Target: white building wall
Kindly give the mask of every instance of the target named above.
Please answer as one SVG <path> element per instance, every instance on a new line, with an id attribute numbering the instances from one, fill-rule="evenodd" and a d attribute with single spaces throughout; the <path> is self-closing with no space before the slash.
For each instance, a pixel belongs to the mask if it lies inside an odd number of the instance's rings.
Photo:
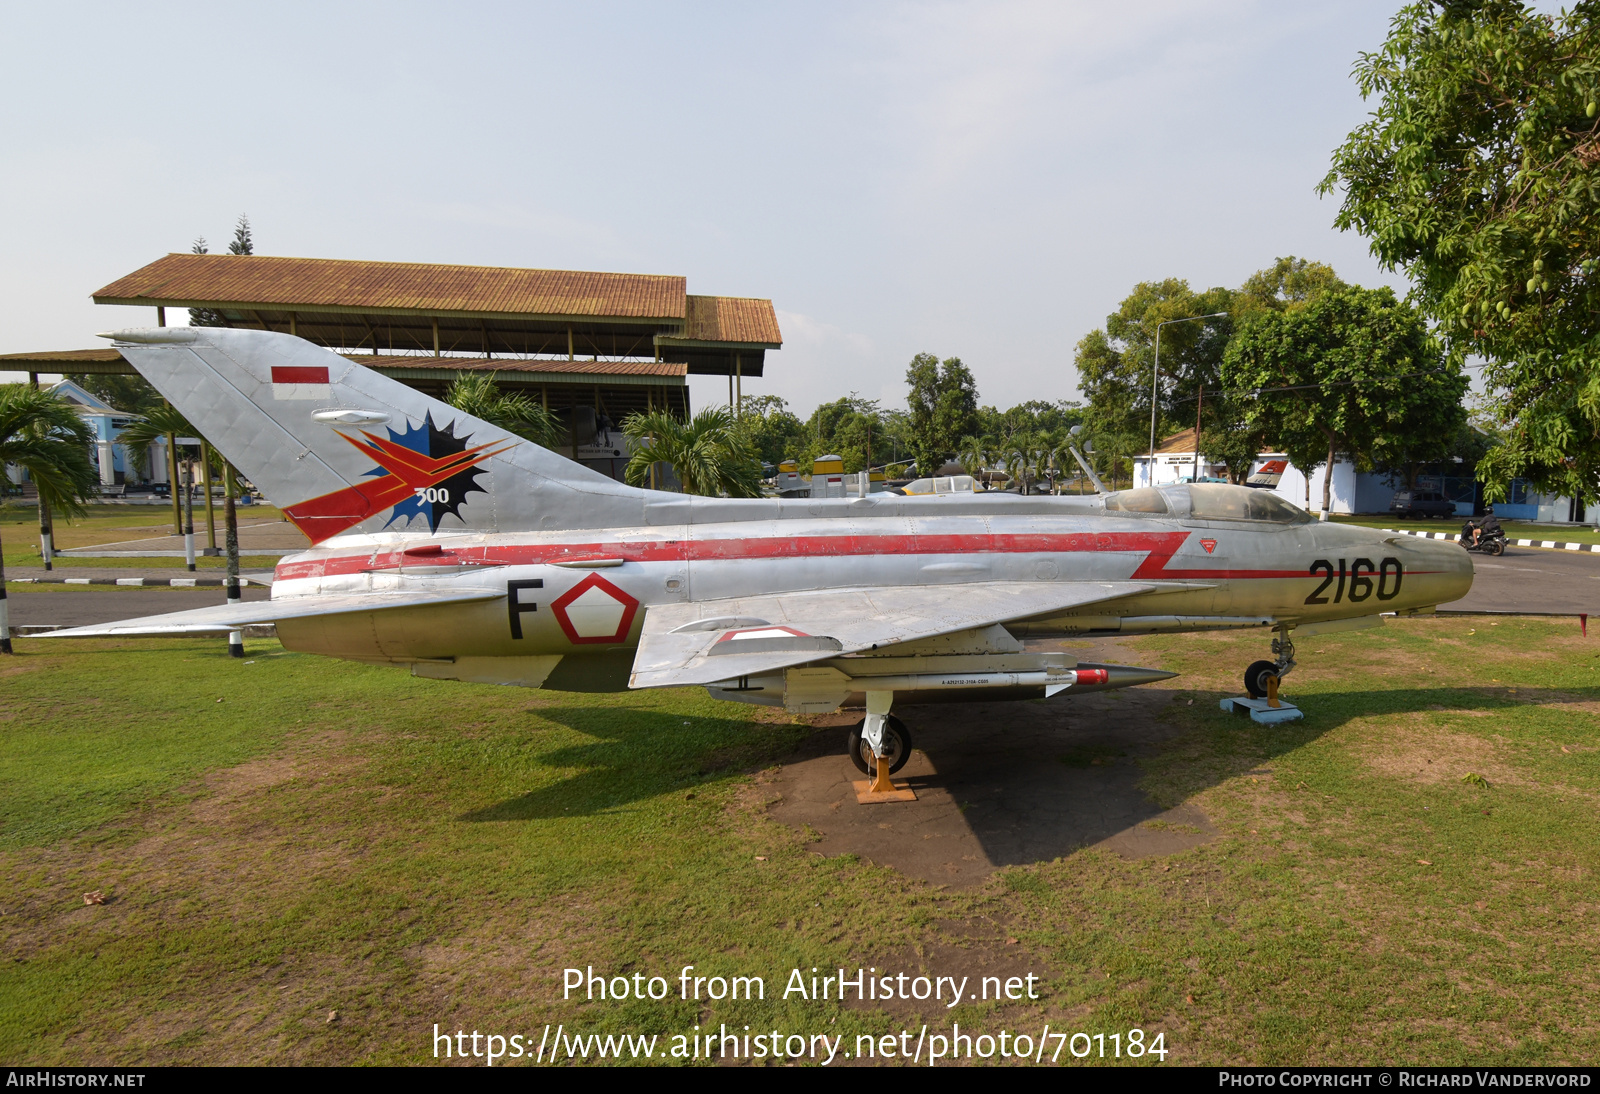
<path id="1" fill-rule="evenodd" d="M 1323 485 L 1326 467 L 1318 467 L 1308 476 L 1292 462 L 1288 462 L 1275 491 L 1286 500 L 1311 512 L 1321 512 Z M 1336 514 L 1350 514 L 1358 511 L 1358 484 L 1365 476 L 1356 475 L 1353 464 L 1342 459 L 1335 464 L 1330 491 L 1330 511 Z M 1265 454 L 1252 463 L 1252 471 L 1257 470 L 1271 459 L 1284 459 L 1283 454 Z"/>
<path id="2" fill-rule="evenodd" d="M 1153 485 L 1158 486 L 1193 480 L 1195 470 L 1195 452 L 1183 453 L 1157 453 L 1154 483 L 1149 480 L 1149 455 L 1134 457 L 1134 487 Z M 1199 464 L 1199 474 L 1201 478 L 1214 477 L 1227 477 L 1224 466 L 1210 464 L 1202 454 Z"/>

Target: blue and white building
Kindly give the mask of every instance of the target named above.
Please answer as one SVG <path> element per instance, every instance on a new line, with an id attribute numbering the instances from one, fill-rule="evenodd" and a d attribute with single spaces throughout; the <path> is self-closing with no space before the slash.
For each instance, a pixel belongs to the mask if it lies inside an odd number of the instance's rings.
<path id="1" fill-rule="evenodd" d="M 1193 481 L 1198 468 L 1198 478 L 1226 478 L 1226 468 L 1195 452 L 1195 430 L 1189 429 L 1166 438 L 1157 449 L 1153 463 L 1148 454 L 1134 457 L 1134 485 L 1141 486 Z M 1358 472 L 1349 460 L 1336 459 L 1332 472 L 1329 509 L 1332 514 L 1386 514 L 1393 495 L 1399 487 L 1384 473 Z M 1569 498 L 1538 493 L 1523 479 L 1513 479 L 1505 502 L 1495 504 L 1495 513 L 1503 518 L 1539 522 L 1600 524 L 1600 505 L 1578 508 Z M 1284 453 L 1262 452 L 1252 464 L 1252 475 L 1278 476 L 1273 489 L 1285 499 L 1312 512 L 1321 512 L 1325 464 L 1308 473 L 1294 465 Z M 1477 496 L 1475 479 L 1468 473 L 1455 475 L 1425 474 L 1418 476 L 1417 489 L 1437 492 L 1454 501 L 1459 516 L 1472 516 Z"/>

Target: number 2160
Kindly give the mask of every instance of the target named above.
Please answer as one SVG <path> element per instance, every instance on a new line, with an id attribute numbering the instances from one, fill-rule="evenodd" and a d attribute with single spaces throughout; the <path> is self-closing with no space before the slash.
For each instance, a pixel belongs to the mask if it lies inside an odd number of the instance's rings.
<path id="1" fill-rule="evenodd" d="M 1311 576 L 1323 575 L 1323 580 L 1303 603 L 1310 605 L 1339 603 L 1346 599 L 1352 602 L 1364 601 L 1375 594 L 1380 601 L 1392 600 L 1400 593 L 1404 567 L 1397 557 L 1383 558 L 1377 566 L 1368 558 L 1357 558 L 1347 567 L 1347 559 L 1337 559 L 1337 567 L 1327 559 L 1316 560 L 1309 566 Z M 1331 599 L 1323 594 L 1337 581 Z"/>

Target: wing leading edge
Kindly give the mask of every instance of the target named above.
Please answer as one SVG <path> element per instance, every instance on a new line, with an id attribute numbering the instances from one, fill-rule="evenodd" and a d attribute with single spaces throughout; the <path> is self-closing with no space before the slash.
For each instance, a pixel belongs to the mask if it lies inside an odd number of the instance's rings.
<path id="1" fill-rule="evenodd" d="M 499 599 L 506 595 L 503 590 L 474 589 L 448 592 L 427 592 L 367 593 L 344 595 L 317 595 L 223 605 L 43 633 L 35 637 L 66 638 L 161 636 L 223 633 L 254 624 L 272 623 L 289 619 Z"/>
<path id="2" fill-rule="evenodd" d="M 649 607 L 634 662 L 631 688 L 703 685 L 738 677 L 772 672 L 818 660 L 985 627 L 1152 591 L 1157 585 L 1131 582 L 993 582 L 967 585 L 899 586 L 804 592 Z"/>

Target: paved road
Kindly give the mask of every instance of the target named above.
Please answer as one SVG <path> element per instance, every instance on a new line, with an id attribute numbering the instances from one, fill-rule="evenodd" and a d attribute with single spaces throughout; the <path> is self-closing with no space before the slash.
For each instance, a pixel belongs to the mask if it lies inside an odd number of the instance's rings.
<path id="1" fill-rule="evenodd" d="M 1476 575 L 1472 591 L 1462 600 L 1440 607 L 1451 609 L 1541 612 L 1587 612 L 1600 617 L 1600 554 L 1510 547 L 1502 557 L 1472 554 Z"/>
<path id="2" fill-rule="evenodd" d="M 220 588 L 116 588 L 73 586 L 54 586 L 47 589 L 31 589 L 25 585 L 9 584 L 7 588 L 10 622 L 13 627 L 41 625 L 78 626 L 225 604 L 224 591 Z M 267 599 L 270 590 L 257 586 L 249 586 L 243 592 L 247 600 Z"/>

